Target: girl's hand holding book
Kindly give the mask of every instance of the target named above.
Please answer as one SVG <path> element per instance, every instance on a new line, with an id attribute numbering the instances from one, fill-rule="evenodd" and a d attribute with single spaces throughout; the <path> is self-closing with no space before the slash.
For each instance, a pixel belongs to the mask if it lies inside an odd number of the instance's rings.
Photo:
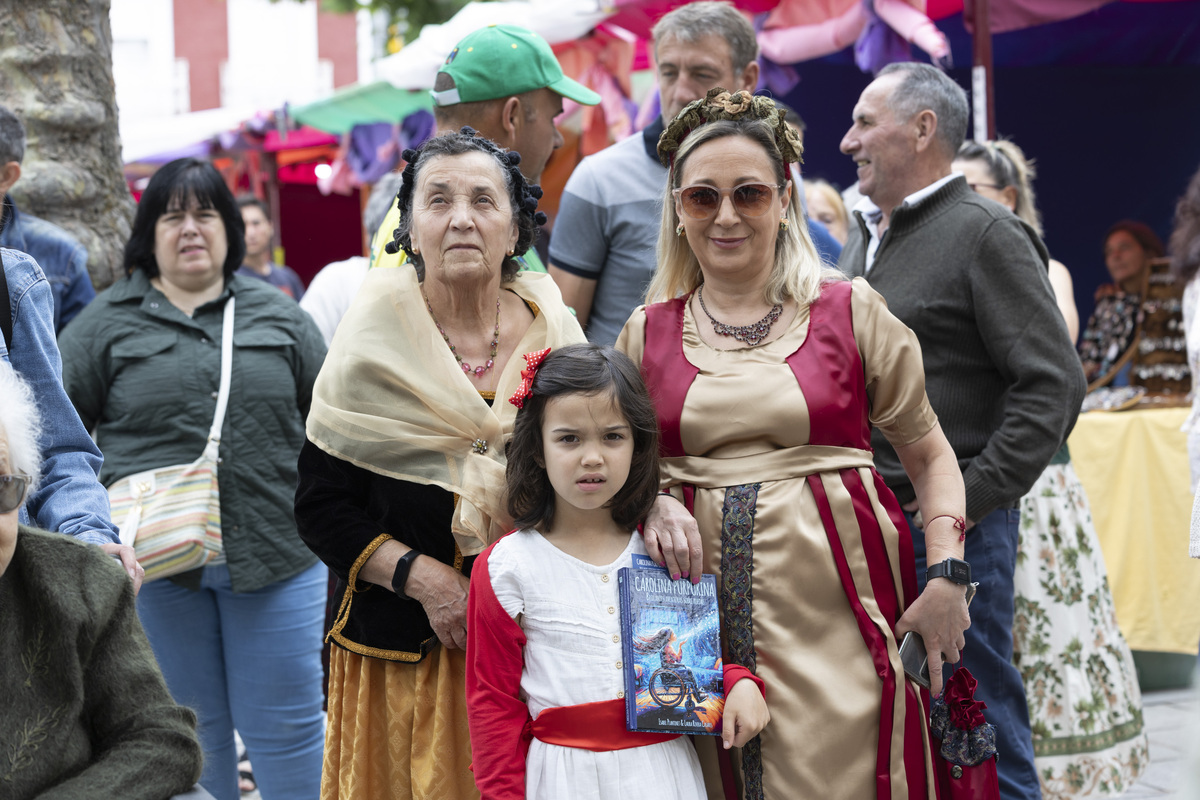
<path id="1" fill-rule="evenodd" d="M 738 681 L 728 693 L 725 703 L 722 724 L 722 740 L 724 749 L 741 746 L 760 733 L 770 721 L 770 715 L 763 694 L 753 680 L 746 678 Z"/>

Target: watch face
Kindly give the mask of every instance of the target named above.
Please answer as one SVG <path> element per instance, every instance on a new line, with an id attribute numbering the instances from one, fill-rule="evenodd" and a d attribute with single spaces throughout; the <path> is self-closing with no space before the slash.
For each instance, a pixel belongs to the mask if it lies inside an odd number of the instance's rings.
<path id="1" fill-rule="evenodd" d="M 948 562 L 950 570 L 948 577 L 956 583 L 965 584 L 970 582 L 971 578 L 971 573 L 970 566 L 967 562 L 955 559 L 949 559 Z"/>

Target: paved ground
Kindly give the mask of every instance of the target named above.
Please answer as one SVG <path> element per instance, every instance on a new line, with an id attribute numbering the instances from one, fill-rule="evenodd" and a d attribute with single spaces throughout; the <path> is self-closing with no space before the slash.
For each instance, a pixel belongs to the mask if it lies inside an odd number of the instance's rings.
<path id="1" fill-rule="evenodd" d="M 1150 766 L 1146 773 L 1124 797 L 1128 800 L 1146 800 L 1150 799 L 1197 800 L 1200 796 L 1200 676 L 1191 689 L 1154 692 L 1144 694 L 1144 712 L 1150 743 Z"/>

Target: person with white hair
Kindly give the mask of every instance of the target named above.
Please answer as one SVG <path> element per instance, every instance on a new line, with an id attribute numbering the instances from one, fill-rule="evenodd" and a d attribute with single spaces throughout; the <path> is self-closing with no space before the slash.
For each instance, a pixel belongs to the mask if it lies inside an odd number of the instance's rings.
<path id="1" fill-rule="evenodd" d="M 7 363 L 0 363 L 0 609 L 0 686 L 5 687 L 5 700 L 0 705 L 0 767 L 5 799 L 14 800 L 47 796 L 142 798 L 156 800 L 186 791 L 199 778 L 202 756 L 195 732 L 196 715 L 172 700 L 137 617 L 132 587 L 117 564 L 98 550 L 64 536 L 20 525 L 17 515 L 41 476 L 42 461 L 38 448 L 40 424 L 32 390 Z"/>

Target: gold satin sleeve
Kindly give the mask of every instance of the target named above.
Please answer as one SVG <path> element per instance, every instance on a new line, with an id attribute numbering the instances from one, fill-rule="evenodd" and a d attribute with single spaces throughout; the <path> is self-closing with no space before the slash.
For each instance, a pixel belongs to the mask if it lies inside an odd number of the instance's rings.
<path id="1" fill-rule="evenodd" d="M 851 314 L 855 337 L 863 363 L 867 390 L 871 406 L 870 417 L 871 424 L 880 429 L 891 444 L 896 447 L 913 443 L 930 431 L 938 420 L 926 397 L 923 364 L 920 345 L 914 333 L 888 310 L 885 299 L 862 278 L 854 278 L 852 282 Z"/>
<path id="2" fill-rule="evenodd" d="M 625 324 L 614 345 L 616 349 L 624 353 L 640 368 L 644 353 L 645 345 L 645 339 L 646 315 L 645 306 L 641 305 L 634 310 Z"/>

